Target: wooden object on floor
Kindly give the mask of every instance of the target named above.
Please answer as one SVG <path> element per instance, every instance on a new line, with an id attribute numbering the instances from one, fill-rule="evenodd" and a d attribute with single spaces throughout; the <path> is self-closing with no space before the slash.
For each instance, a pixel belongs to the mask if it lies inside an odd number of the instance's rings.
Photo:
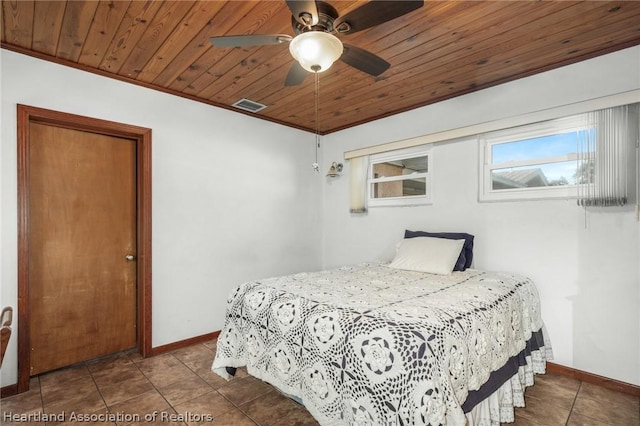
<path id="1" fill-rule="evenodd" d="M 0 333 L 0 365 L 1 367 L 11 334 L 12 329 L 11 328 L 13 313 L 12 307 L 4 307 L 0 319 L 0 326 L 1 324 Z"/>

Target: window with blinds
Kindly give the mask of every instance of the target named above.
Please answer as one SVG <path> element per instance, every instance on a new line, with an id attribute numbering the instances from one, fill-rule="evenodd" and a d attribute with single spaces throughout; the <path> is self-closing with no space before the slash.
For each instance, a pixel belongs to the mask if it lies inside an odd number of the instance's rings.
<path id="1" fill-rule="evenodd" d="M 637 108 L 622 106 L 486 133 L 479 136 L 480 156 L 479 201 L 500 201 L 557 198 L 567 198 L 578 199 L 580 205 L 620 205 L 626 202 L 627 178 L 627 158 L 634 146 L 634 113 L 637 117 Z"/>

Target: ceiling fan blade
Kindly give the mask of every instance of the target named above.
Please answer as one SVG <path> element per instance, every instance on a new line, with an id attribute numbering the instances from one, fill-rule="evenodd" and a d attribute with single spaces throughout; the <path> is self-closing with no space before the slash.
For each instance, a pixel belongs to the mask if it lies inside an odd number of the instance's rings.
<path id="1" fill-rule="evenodd" d="M 209 39 L 212 44 L 217 47 L 237 47 L 252 46 L 273 45 L 287 43 L 293 40 L 291 36 L 284 34 L 273 34 L 269 35 L 247 35 L 225 36 L 214 36 Z"/>
<path id="2" fill-rule="evenodd" d="M 370 1 L 354 10 L 342 16 L 338 17 L 334 22 L 334 28 L 338 33 L 345 34 L 349 34 L 369 28 L 391 20 L 406 14 L 423 6 L 424 0 L 410 1 Z"/>
<path id="3" fill-rule="evenodd" d="M 302 84 L 302 83 L 309 73 L 295 60 L 290 68 L 285 80 L 285 86 L 294 86 Z"/>
<path id="4" fill-rule="evenodd" d="M 373 76 L 378 76 L 389 68 L 390 64 L 378 56 L 365 50 L 352 45 L 344 44 L 343 49 L 343 54 L 341 55 L 340 60 L 357 69 Z"/>
<path id="5" fill-rule="evenodd" d="M 317 24 L 319 20 L 317 6 L 315 0 L 287 0 L 286 3 L 292 14 L 295 20 L 305 27 L 309 27 Z"/>

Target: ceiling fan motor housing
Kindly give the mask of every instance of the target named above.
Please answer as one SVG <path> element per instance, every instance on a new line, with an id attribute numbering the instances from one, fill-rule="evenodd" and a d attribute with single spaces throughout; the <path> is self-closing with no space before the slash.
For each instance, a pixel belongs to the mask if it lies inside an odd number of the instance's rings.
<path id="1" fill-rule="evenodd" d="M 300 23 L 293 15 L 291 19 L 292 23 L 292 28 L 296 35 L 309 31 L 334 32 L 333 22 L 339 16 L 337 11 L 334 7 L 327 3 L 322 1 L 318 1 L 316 2 L 318 17 L 318 24 L 311 26 L 306 26 Z"/>

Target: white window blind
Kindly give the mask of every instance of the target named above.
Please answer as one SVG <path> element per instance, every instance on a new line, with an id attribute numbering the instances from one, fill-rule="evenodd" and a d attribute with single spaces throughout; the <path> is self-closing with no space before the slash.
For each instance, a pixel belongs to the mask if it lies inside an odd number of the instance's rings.
<path id="1" fill-rule="evenodd" d="M 367 209 L 366 203 L 368 166 L 369 162 L 368 156 L 364 156 L 354 157 L 349 160 L 350 168 L 350 212 L 357 214 L 366 213 Z"/>
<path id="2" fill-rule="evenodd" d="M 578 204 L 587 207 L 597 207 L 622 206 L 628 204 L 628 160 L 637 142 L 638 116 L 638 104 L 614 107 L 590 112 L 585 114 L 585 119 L 593 124 L 594 132 L 583 134 L 578 144 Z"/>

